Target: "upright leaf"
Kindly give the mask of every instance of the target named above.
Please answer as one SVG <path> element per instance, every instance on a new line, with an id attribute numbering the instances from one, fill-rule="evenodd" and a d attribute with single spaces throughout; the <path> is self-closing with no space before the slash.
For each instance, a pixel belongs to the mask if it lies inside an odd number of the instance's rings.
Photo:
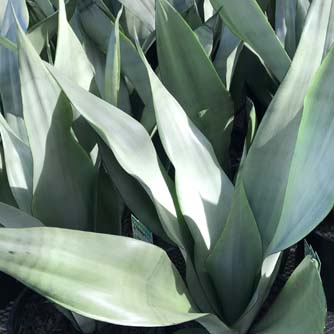
<path id="1" fill-rule="evenodd" d="M 33 158 L 33 204 L 32 209 L 33 215 L 43 221 L 46 225 L 67 227 L 77 229 L 90 229 L 93 222 L 91 214 L 92 204 L 92 189 L 95 173 L 93 166 L 89 158 L 73 137 L 71 133 L 72 115 L 71 106 L 50 74 L 23 32 L 19 30 L 18 38 L 19 46 L 19 58 L 21 87 L 23 102 L 23 111 Z"/>
<path id="2" fill-rule="evenodd" d="M 293 58 L 296 48 L 297 44 L 296 37 L 296 24 L 297 0 L 277 0 L 276 3 L 276 15 L 275 19 L 276 31 L 278 37 L 283 45 L 284 45 L 287 52 L 290 57 Z"/>
<path id="3" fill-rule="evenodd" d="M 211 283 L 208 279 L 204 262 L 209 252 L 213 247 L 225 224 L 232 200 L 233 186 L 220 167 L 210 143 L 187 116 L 181 106 L 162 84 L 146 60 L 142 52 L 142 57 L 145 62 L 150 81 L 157 124 L 162 143 L 167 154 L 175 169 L 175 181 L 178 200 L 183 215 L 195 241 L 195 262 L 196 268 L 207 289 L 212 290 Z M 215 299 L 215 293 L 211 294 L 210 299 Z"/>
<path id="4" fill-rule="evenodd" d="M 165 0 L 157 0 L 157 42 L 159 61 L 159 68 L 162 80 L 168 90 L 179 102 L 193 123 L 199 128 L 212 144 L 218 159 L 223 165 L 227 173 L 229 164 L 228 151 L 230 143 L 231 126 L 234 111 L 232 101 L 228 92 L 223 84 L 195 34 L 183 19 L 179 13 Z M 189 61 L 189 54 L 191 54 L 191 61 Z"/>
<path id="5" fill-rule="evenodd" d="M 121 65 L 120 42 L 119 21 L 122 14 L 122 8 L 118 14 L 115 22 L 115 26 L 114 31 L 110 35 L 107 54 L 106 60 L 105 79 L 105 89 L 104 96 L 106 101 L 118 107 L 118 102 L 120 90 L 121 70 Z"/>
<path id="6" fill-rule="evenodd" d="M 294 272 L 275 301 L 261 321 L 249 332 L 252 334 L 258 334 L 262 333 L 271 334 L 291 333 L 298 334 L 320 334 L 324 333 L 326 314 L 326 302 L 321 280 L 315 261 L 308 255 Z"/>
<path id="7" fill-rule="evenodd" d="M 230 325 L 234 324 L 240 317 L 245 310 L 251 299 L 261 265 L 262 261 L 262 244 L 256 222 L 252 212 L 241 180 L 238 179 L 233 200 L 232 207 L 223 232 L 207 260 L 207 263 L 210 275 L 215 285 L 216 290 L 219 295 L 223 310 L 223 316 L 225 321 Z"/>
<path id="8" fill-rule="evenodd" d="M 55 67 L 66 73 L 74 81 L 87 90 L 90 88 L 91 82 L 94 75 L 94 70 L 80 42 L 73 31 L 67 20 L 66 15 L 64 0 L 60 0 L 59 3 L 58 36 L 55 63 Z"/>
<path id="9" fill-rule="evenodd" d="M 334 101 L 334 75 L 332 71 L 334 64 L 334 48 L 332 48 L 313 80 L 304 102 L 304 108 L 296 142 L 294 154 L 291 163 L 288 181 L 286 188 L 282 211 L 275 235 L 270 247 L 272 252 L 286 248 L 293 244 L 313 230 L 315 226 L 321 222 L 332 208 L 334 203 L 334 171 L 328 167 L 334 164 L 334 113 L 332 108 Z M 300 170 L 304 171 L 301 176 Z"/>
<path id="10" fill-rule="evenodd" d="M 260 56 L 264 63 L 280 82 L 282 81 L 290 65 L 290 59 L 274 32 L 261 9 L 255 0 L 211 0 L 212 5 L 220 14 L 223 20 L 228 26 L 234 34 L 244 41 Z"/>
<path id="11" fill-rule="evenodd" d="M 18 137 L 26 143 L 28 142 L 25 125 L 23 120 L 22 103 L 20 88 L 20 82 L 18 70 L 18 62 L 17 55 L 3 46 L 0 46 L 0 93 L 5 117 L 11 128 Z M 4 19 L 1 26 L 0 33 L 15 44 L 17 31 L 16 20 L 17 20 L 23 30 L 27 29 L 29 19 L 28 12 L 25 1 L 20 0 L 13 2 L 8 2 L 5 13 Z"/>
<path id="12" fill-rule="evenodd" d="M 35 49 L 40 54 L 45 45 L 48 36 L 50 40 L 57 32 L 59 11 L 56 11 L 51 15 L 45 18 L 31 27 L 28 32 L 28 36 Z M 66 7 L 67 17 L 72 17 L 76 7 L 76 0 L 67 0 Z M 57 5 L 59 1 L 57 0 Z"/>
<path id="13" fill-rule="evenodd" d="M 112 150 L 117 160 L 125 171 L 136 178 L 144 187 L 156 206 L 159 215 L 164 225 L 164 228 L 170 238 L 177 243 L 182 245 L 184 236 L 184 227 L 177 221 L 175 207 L 167 186 L 159 167 L 158 159 L 149 135 L 143 127 L 133 118 L 115 107 L 84 90 L 64 76 L 63 74 L 51 66 L 47 67 L 56 79 L 71 102 L 74 106 L 93 126 L 104 141 Z M 94 112 L 98 109 L 99 113 Z"/>
<path id="14" fill-rule="evenodd" d="M 120 33 L 121 67 L 122 74 L 127 77 L 133 85 L 142 100 L 146 106 L 143 117 L 142 117 L 145 128 L 150 132 L 155 125 L 151 92 L 145 67 L 133 43 L 121 32 Z M 93 3 L 88 6 L 80 7 L 80 20 L 88 36 L 105 52 L 107 51 L 110 34 L 114 32 L 114 25 L 104 13 L 99 9 L 95 3 Z M 98 26 L 92 22 L 99 22 Z"/>
<path id="15" fill-rule="evenodd" d="M 193 297 L 201 300 L 201 304 L 206 309 L 212 310 L 207 302 L 207 297 L 198 281 L 197 275 L 194 271 L 192 260 L 192 250 L 193 242 L 187 227 L 182 219 L 178 220 L 174 203 L 159 165 L 158 159 L 149 135 L 142 125 L 133 118 L 120 110 L 79 87 L 69 80 L 61 73 L 51 66 L 48 67 L 52 74 L 53 74 L 72 103 L 86 119 L 90 122 L 97 132 L 113 152 L 119 164 L 127 173 L 136 178 L 143 187 L 152 200 L 154 204 L 164 230 L 167 235 L 180 249 L 185 259 L 187 271 L 189 275 L 188 283 L 194 291 Z M 97 108 L 100 112 L 98 113 L 94 112 Z"/>
<path id="16" fill-rule="evenodd" d="M 298 215 L 303 215 L 305 211 L 299 211 L 307 203 L 299 198 L 306 195 L 304 189 L 298 193 L 298 199 L 294 214 L 288 218 L 290 227 L 297 226 L 298 232 L 294 233 L 295 229 L 286 231 L 284 245 L 278 245 L 278 240 L 267 249 L 273 238 L 279 225 L 285 200 L 288 183 L 291 182 L 290 171 L 295 154 L 298 133 L 303 112 L 304 99 L 311 81 L 322 60 L 330 14 L 331 1 L 314 0 L 310 9 L 304 31 L 291 67 L 267 111 L 260 125 L 244 165 L 243 177 L 246 193 L 259 228 L 264 246 L 268 253 L 275 252 L 294 243 L 313 229 L 322 217 L 316 215 L 312 215 L 313 221 L 307 220 L 303 223 L 295 219 Z M 312 151 L 313 146 L 303 146 L 313 157 L 310 166 L 314 173 L 309 175 L 308 184 L 313 185 L 319 182 L 319 175 L 313 168 L 320 157 L 320 147 L 329 148 L 327 141 L 323 141 L 321 146 Z M 317 133 L 303 132 L 311 141 L 316 140 L 319 136 L 323 137 L 326 128 L 317 123 Z M 330 113 L 322 112 L 316 113 L 317 109 L 311 111 L 324 120 Z M 307 198 L 318 203 L 313 192 Z M 303 172 L 298 179 L 303 175 L 305 166 L 300 165 Z M 304 187 L 305 179 L 299 185 Z M 319 214 L 323 207 L 316 211 Z"/>
<path id="17" fill-rule="evenodd" d="M 8 180 L 11 190 L 19 208 L 30 214 L 32 209 L 33 175 L 32 156 L 30 147 L 19 138 L 9 126 L 4 118 L 0 113 L 0 129 L 1 137 L 4 149 L 4 155 L 6 163 Z"/>
<path id="18" fill-rule="evenodd" d="M 153 31 L 155 30 L 155 0 L 146 0 L 138 1 L 124 0 L 120 0 L 120 2 L 139 18 L 144 22 L 145 22 L 150 30 Z M 167 0 L 180 11 L 183 11 L 187 9 L 192 6 L 193 2 L 190 0 Z"/>

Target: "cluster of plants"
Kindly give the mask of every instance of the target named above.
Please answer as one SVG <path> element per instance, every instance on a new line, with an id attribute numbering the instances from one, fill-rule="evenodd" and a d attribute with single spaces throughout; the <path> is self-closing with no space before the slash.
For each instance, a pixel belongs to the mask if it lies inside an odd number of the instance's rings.
<path id="1" fill-rule="evenodd" d="M 0 202 L 0 269 L 67 310 L 94 320 L 129 326 L 158 327 L 197 321 L 202 328 L 184 329 L 180 333 L 240 334 L 323 333 L 326 314 L 326 303 L 319 273 L 319 263 L 314 255 L 308 255 L 295 270 L 269 310 L 259 319 L 258 315 L 277 276 L 283 251 L 304 238 L 327 216 L 334 204 L 334 51 L 334 4 L 331 0 L 69 0 L 2 0 L 0 6 L 0 84 L 1 106 L 0 122 L 1 144 Z M 123 211 L 125 206 L 156 235 L 180 250 L 185 260 L 186 278 L 181 276 L 163 249 L 149 243 L 121 236 Z"/>

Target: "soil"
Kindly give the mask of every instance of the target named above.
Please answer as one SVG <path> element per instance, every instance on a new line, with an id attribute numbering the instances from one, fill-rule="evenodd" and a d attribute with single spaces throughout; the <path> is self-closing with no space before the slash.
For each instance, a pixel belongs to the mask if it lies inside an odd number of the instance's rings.
<path id="1" fill-rule="evenodd" d="M 9 334 L 78 334 L 79 332 L 74 328 L 72 324 L 61 312 L 57 310 L 53 303 L 50 302 L 41 296 L 28 290 L 27 290 L 25 297 L 21 299 L 23 303 L 19 307 L 14 315 L 15 317 L 14 332 Z M 173 333 L 179 329 L 188 326 L 176 326 L 160 328 L 144 328 L 119 326 L 100 323 L 98 325 L 98 329 L 94 334 L 166 334 Z"/>
<path id="2" fill-rule="evenodd" d="M 15 321 L 15 332 L 11 334 L 79 334 L 73 327 L 71 323 L 62 313 L 57 310 L 53 304 L 42 297 L 34 293 L 31 293 L 24 302 L 21 309 L 17 309 L 18 311 Z"/>

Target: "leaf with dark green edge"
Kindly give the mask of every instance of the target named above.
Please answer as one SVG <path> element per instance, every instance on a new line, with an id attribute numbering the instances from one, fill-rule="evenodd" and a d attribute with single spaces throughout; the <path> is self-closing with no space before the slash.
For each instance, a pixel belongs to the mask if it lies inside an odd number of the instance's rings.
<path id="1" fill-rule="evenodd" d="M 242 183 L 242 180 L 238 178 L 235 189 L 232 206 L 224 229 L 213 249 L 207 259 L 207 266 L 209 273 L 219 297 L 222 307 L 223 318 L 228 325 L 234 324 L 240 317 L 245 310 L 252 296 L 254 287 L 257 283 L 257 279 L 262 263 L 262 244 L 260 235 Z"/>
<path id="2" fill-rule="evenodd" d="M 207 57 L 210 57 L 213 50 L 213 30 L 208 27 L 208 26 L 204 24 L 196 29 L 194 32 L 206 53 Z"/>
<path id="3" fill-rule="evenodd" d="M 12 206 L 8 205 L 4 203 L 0 203 L 0 226 L 4 226 L 3 227 L 16 229 L 19 228 L 38 227 L 42 227 L 43 225 L 39 220 L 16 208 Z M 2 227 L 0 230 L 3 230 Z"/>
<path id="4" fill-rule="evenodd" d="M 220 167 L 212 146 L 208 140 L 193 123 L 181 106 L 163 85 L 146 60 L 140 48 L 138 49 L 146 66 L 150 81 L 158 130 L 164 148 L 175 169 L 175 183 L 178 202 L 183 216 L 195 242 L 194 247 L 194 257 L 195 267 L 215 309 L 218 303 L 205 267 L 205 260 L 208 254 L 215 244 L 224 227 L 231 206 L 233 191 L 233 185 Z"/>
<path id="5" fill-rule="evenodd" d="M 247 333 L 256 318 L 271 290 L 272 286 L 274 283 L 280 268 L 282 258 L 281 253 L 275 253 L 265 258 L 262 264 L 260 278 L 252 297 L 246 309 L 242 315 L 239 320 L 232 326 L 241 333 Z"/>
<path id="6" fill-rule="evenodd" d="M 123 6 L 117 15 L 113 32 L 110 35 L 108 46 L 108 49 L 106 57 L 105 74 L 105 82 L 104 99 L 108 102 L 118 107 L 118 102 L 120 91 L 121 69 L 121 63 L 120 40 L 120 32 L 119 21 L 122 14 Z"/>
<path id="7" fill-rule="evenodd" d="M 19 208 L 30 214 L 32 209 L 33 167 L 32 157 L 30 147 L 19 138 L 9 126 L 4 117 L 0 113 L 0 130 L 6 164 L 8 182 L 13 195 Z"/>
<path id="8" fill-rule="evenodd" d="M 146 121 L 142 123 L 150 133 L 155 124 L 153 108 L 152 96 L 145 67 L 133 43 L 120 31 L 121 64 L 121 70 L 123 75 L 131 82 L 146 106 L 145 111 L 145 115 L 141 118 Z M 106 52 L 110 35 L 114 30 L 114 23 L 98 8 L 96 4 L 93 3 L 85 7 L 79 7 L 80 11 L 80 20 L 84 29 L 87 34 L 99 47 L 102 51 Z M 99 24 L 93 24 L 93 22 L 99 22 Z"/>
<path id="9" fill-rule="evenodd" d="M 289 279 L 279 295 L 271 307 L 258 324 L 253 327 L 250 332 L 252 334 L 262 334 L 260 333 L 273 334 L 289 333 L 300 334 L 320 334 L 324 333 L 325 323 L 327 313 L 326 302 L 321 280 L 316 261 L 308 255 L 295 270 Z"/>
<path id="10" fill-rule="evenodd" d="M 96 199 L 95 210 L 95 226 L 94 231 L 100 233 L 112 234 L 117 235 L 121 235 L 122 219 L 125 206 L 123 201 L 120 196 L 120 195 L 113 182 L 104 169 L 105 168 L 101 165 L 98 171 L 97 181 L 96 186 Z"/>
<path id="11" fill-rule="evenodd" d="M 25 229 L 0 229 L 0 269 L 56 303 L 70 310 L 93 319 L 122 325 L 155 327 L 172 325 L 185 322 L 205 316 L 207 314 L 199 313 L 190 300 L 188 291 L 179 274 L 165 252 L 156 246 L 130 238 L 63 229 L 41 227 Z M 123 282 L 122 289 L 118 289 L 119 282 Z M 108 249 L 110 256 L 105 256 Z"/>
<path id="12" fill-rule="evenodd" d="M 47 34 L 50 40 L 57 32 L 58 24 L 58 17 L 59 11 L 56 11 L 51 15 L 29 28 L 28 32 L 28 36 L 35 49 L 37 53 L 41 53 L 45 45 L 46 39 Z M 72 16 L 76 8 L 76 0 L 68 0 L 66 4 L 66 10 L 68 19 Z"/>
<path id="13" fill-rule="evenodd" d="M 288 183 L 291 182 L 290 171 L 295 154 L 298 132 L 300 132 L 300 127 L 303 110 L 304 100 L 309 86 L 313 77 L 321 63 L 326 39 L 330 8 L 332 1 L 324 1 L 314 0 L 310 10 L 302 37 L 288 74 L 280 86 L 261 123 L 245 161 L 242 176 L 247 196 L 261 234 L 265 254 L 274 253 L 291 245 L 307 234 L 316 226 L 318 218 L 312 222 L 308 219 L 302 224 L 295 218 L 302 214 L 299 210 L 305 201 L 301 196 L 306 194 L 304 188 L 298 195 L 298 200 L 289 204 L 294 206 L 295 213 L 289 217 L 285 217 L 289 220 L 289 232 L 284 235 L 284 248 L 279 247 L 276 239 L 275 244 L 271 244 L 280 224 Z M 319 173 L 309 176 L 313 178 L 307 182 L 312 186 L 319 181 Z M 311 171 L 322 151 L 318 151 L 319 156 L 313 155 L 313 161 L 309 163 Z M 290 226 L 296 226 L 301 228 L 298 233 L 292 233 Z M 312 202 L 317 203 L 316 198 L 319 194 L 312 193 Z M 321 133 L 322 138 L 327 128 L 318 129 Z M 324 117 L 329 113 L 314 113 Z M 308 138 L 313 132 L 304 133 Z M 302 166 L 303 173 L 299 176 L 304 176 L 305 166 Z M 299 186 L 305 186 L 305 178 Z M 310 153 L 311 155 L 313 146 L 309 146 Z M 312 140 L 316 140 L 317 136 L 313 135 Z"/>
<path id="14" fill-rule="evenodd" d="M 276 0 L 275 23 L 275 27 L 276 33 L 279 39 L 284 46 L 290 58 L 292 59 L 296 50 L 297 45 L 296 36 L 296 22 L 297 0 Z"/>
<path id="15" fill-rule="evenodd" d="M 228 151 L 230 143 L 230 136 L 234 111 L 233 104 L 229 94 L 223 84 L 195 34 L 175 9 L 165 0 L 157 0 L 157 18 L 156 22 L 157 44 L 159 63 L 159 68 L 162 81 L 171 94 L 177 99 L 191 120 L 203 133 L 208 138 L 212 145 L 219 161 L 223 166 L 226 172 L 229 172 L 229 162 Z M 189 62 L 189 53 L 193 56 Z"/>
<path id="16" fill-rule="evenodd" d="M 267 67 L 275 76 L 280 81 L 282 81 L 289 68 L 291 61 L 274 32 L 263 12 L 255 0 L 243 1 L 245 0 L 211 0 L 212 5 L 220 14 L 225 24 L 227 24 L 231 31 L 253 49 L 261 58 Z M 261 39 L 257 37 L 261 35 Z"/>
<path id="17" fill-rule="evenodd" d="M 55 67 L 67 74 L 68 77 L 87 90 L 90 88 L 92 80 L 94 76 L 94 69 L 87 56 L 79 40 L 76 36 L 67 20 L 65 8 L 64 0 L 60 0 L 59 3 L 58 28 L 58 34 L 55 61 Z"/>
<path id="18" fill-rule="evenodd" d="M 3 106 L 4 115 L 9 125 L 16 135 L 26 143 L 28 143 L 27 135 L 23 118 L 21 93 L 20 88 L 20 82 L 18 70 L 18 63 L 17 54 L 3 46 L 0 46 L 0 93 Z M 20 1 L 15 2 L 15 7 L 11 5 L 11 2 L 8 3 L 3 22 L 0 31 L 1 35 L 5 36 L 11 43 L 16 44 L 16 36 L 17 32 L 16 23 L 16 18 L 23 31 L 27 29 L 29 17 L 25 2 L 20 0 Z"/>
<path id="19" fill-rule="evenodd" d="M 76 142 L 71 133 L 72 111 L 70 104 L 48 71 L 24 33 L 19 28 L 18 35 L 19 64 L 23 105 L 23 111 L 33 159 L 33 196 L 32 213 L 46 225 L 53 226 L 58 226 L 84 230 L 92 228 L 93 221 L 92 216 L 93 203 L 92 196 L 92 189 L 95 177 L 95 171 L 91 161 L 80 145 Z"/>

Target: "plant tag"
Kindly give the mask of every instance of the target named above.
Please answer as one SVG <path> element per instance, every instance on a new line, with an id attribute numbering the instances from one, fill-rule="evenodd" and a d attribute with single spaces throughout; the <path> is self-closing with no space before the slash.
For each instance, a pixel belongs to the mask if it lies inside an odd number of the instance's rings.
<path id="1" fill-rule="evenodd" d="M 133 215 L 131 213 L 131 221 L 132 225 L 133 237 L 138 240 L 139 240 L 154 244 L 153 243 L 153 235 L 151 231 L 144 225 Z"/>

